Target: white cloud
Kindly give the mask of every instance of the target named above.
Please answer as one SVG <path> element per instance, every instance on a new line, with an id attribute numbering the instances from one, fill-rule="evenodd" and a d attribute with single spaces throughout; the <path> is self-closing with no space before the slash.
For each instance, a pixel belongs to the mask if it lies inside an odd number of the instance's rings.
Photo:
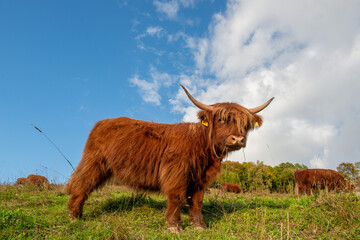
<path id="1" fill-rule="evenodd" d="M 140 95 L 145 102 L 152 103 L 156 105 L 160 105 L 161 103 L 161 97 L 159 93 L 159 90 L 163 87 L 168 87 L 176 81 L 177 79 L 176 77 L 172 76 L 167 73 L 160 73 L 155 67 L 151 66 L 150 67 L 150 80 L 148 80 L 140 79 L 138 75 L 136 73 L 131 79 L 130 77 L 129 81 L 134 87 L 138 87 Z"/>
<path id="2" fill-rule="evenodd" d="M 194 7 L 196 2 L 196 0 L 180 0 L 179 2 L 185 7 Z"/>
<path id="3" fill-rule="evenodd" d="M 147 36 L 160 38 L 166 35 L 167 33 L 162 27 L 158 26 L 149 26 L 144 32 L 136 36 L 135 39 L 137 43 L 137 47 L 142 50 L 145 51 L 152 53 L 159 56 L 163 55 L 164 51 L 157 49 L 144 43 L 144 38 L 149 37 Z"/>
<path id="4" fill-rule="evenodd" d="M 197 40 L 191 37 L 188 37 L 184 40 L 186 40 L 187 47 L 193 50 L 195 50 L 194 54 L 194 58 L 196 63 L 196 66 L 200 72 L 202 72 L 206 66 L 207 54 L 209 50 L 209 42 L 207 38 L 197 39 Z"/>
<path id="5" fill-rule="evenodd" d="M 326 160 L 327 160 L 329 153 L 329 151 L 326 147 L 323 152 L 321 156 L 320 157 L 320 153 L 317 157 L 316 155 L 313 159 L 310 160 L 310 164 L 312 168 L 329 168 L 329 165 Z"/>
<path id="6" fill-rule="evenodd" d="M 192 7 L 194 7 L 196 2 L 195 0 L 172 0 L 168 1 L 164 0 L 160 1 L 161 0 L 154 0 L 153 3 L 155 6 L 157 11 L 166 15 L 168 17 L 166 18 L 172 19 L 172 20 L 177 18 L 178 11 L 179 11 L 181 7 L 187 8 Z"/>
<path id="7" fill-rule="evenodd" d="M 167 34 L 166 33 L 162 27 L 158 26 L 149 26 L 145 31 L 145 32 L 136 36 L 135 39 L 139 41 L 140 40 L 148 36 L 154 37 L 154 36 L 159 38 L 163 36 L 163 34 Z"/>
<path id="8" fill-rule="evenodd" d="M 163 29 L 162 28 L 162 27 L 157 26 L 153 27 L 155 26 L 151 26 L 146 29 L 146 33 L 151 36 L 155 36 L 160 37 L 160 35 Z"/>
<path id="9" fill-rule="evenodd" d="M 169 34 L 167 35 L 168 41 L 168 42 L 172 42 L 177 41 L 180 39 L 187 39 L 188 37 L 185 33 L 180 31 L 181 32 L 177 32 L 174 34 Z"/>
<path id="10" fill-rule="evenodd" d="M 130 83 L 139 88 L 140 94 L 144 101 L 146 102 L 153 103 L 157 105 L 160 105 L 161 96 L 158 93 L 159 87 L 157 82 L 155 81 L 148 81 L 140 79 L 138 75 L 135 75 L 135 76 L 130 79 L 129 78 Z"/>
<path id="11" fill-rule="evenodd" d="M 179 5 L 178 1 L 174 0 L 168 1 L 169 2 L 156 0 L 152 3 L 156 6 L 157 11 L 166 14 L 166 15 L 168 18 L 173 19 L 177 16 L 177 13 L 179 9 Z"/>
<path id="12" fill-rule="evenodd" d="M 196 68 L 188 77 L 182 74 L 181 81 L 188 86 L 197 99 L 206 103 L 229 101 L 237 102 L 247 107 L 253 107 L 261 104 L 274 95 L 276 100 L 262 113 L 264 120 L 263 127 L 251 133 L 245 153 L 248 161 L 261 160 L 268 164 L 276 164 L 287 161 L 302 163 L 312 167 L 320 167 L 335 168 L 341 161 L 354 162 L 360 159 L 359 137 L 360 99 L 360 80 L 360 24 L 360 1 L 348 1 L 346 5 L 341 0 L 325 1 L 293 1 L 281 0 L 277 1 L 247 0 L 241 1 L 229 0 L 225 13 L 215 15 L 210 26 L 209 37 L 199 39 L 187 37 L 187 45 L 193 52 Z M 184 121 L 196 121 L 196 109 L 188 104 L 186 97 L 180 91 L 172 102 L 175 110 L 184 113 Z M 243 161 L 243 152 L 236 152 L 230 156 L 230 160 Z M 215 76 L 215 80 L 202 78 L 209 73 Z"/>
<path id="13" fill-rule="evenodd" d="M 167 36 L 168 42 L 183 40 L 192 53 L 195 66 L 192 70 L 175 76 L 160 72 L 151 66 L 148 80 L 141 79 L 136 75 L 129 81 L 138 88 L 145 102 L 161 105 L 160 90 L 173 84 L 178 81 L 187 87 L 198 100 L 208 104 L 227 101 L 237 102 L 247 107 L 254 107 L 263 103 L 271 97 L 275 96 L 275 101 L 263 112 L 264 126 L 250 134 L 245 152 L 247 162 L 260 160 L 273 165 L 286 161 L 305 164 L 311 167 L 335 168 L 341 162 L 354 162 L 360 160 L 360 133 L 359 123 L 360 117 L 360 101 L 358 76 L 360 76 L 360 24 L 360 1 L 349 0 L 345 5 L 342 0 L 296 1 L 279 0 L 275 1 L 257 0 L 229 0 L 225 13 L 213 15 L 213 20 L 209 25 L 209 31 L 199 39 L 184 32 L 170 34 L 160 26 L 149 26 L 145 32 L 137 37 L 139 48 L 161 55 L 164 53 L 144 45 L 141 39 L 148 36 L 161 38 Z M 158 12 L 164 13 L 171 20 L 175 20 L 181 7 L 193 7 L 196 0 L 174 0 L 166 1 L 154 0 Z M 190 104 L 181 88 L 171 102 L 173 110 L 184 114 L 183 121 L 197 121 L 196 116 L 197 109 Z M 234 152 L 229 158 L 235 161 L 244 161 L 243 152 Z"/>

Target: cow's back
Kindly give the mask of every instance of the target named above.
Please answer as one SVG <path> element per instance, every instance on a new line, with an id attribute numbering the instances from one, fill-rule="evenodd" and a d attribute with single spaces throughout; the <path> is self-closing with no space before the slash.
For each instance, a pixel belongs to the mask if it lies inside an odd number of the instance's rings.
<path id="1" fill-rule="evenodd" d="M 197 149 L 199 144 L 195 144 L 196 138 L 199 134 L 197 129 L 194 124 L 190 123 L 168 124 L 162 124 L 132 119 L 125 117 L 106 119 L 98 122 L 91 131 L 84 150 L 83 156 L 85 162 L 81 164 L 87 164 L 91 165 L 92 161 L 97 161 L 97 165 L 102 165 L 105 170 L 109 170 L 114 177 L 116 182 L 138 189 L 142 189 L 158 191 L 162 189 L 165 182 L 169 186 L 177 186 L 180 182 L 186 183 L 189 176 L 183 173 L 190 173 L 191 169 L 190 157 L 185 157 L 184 155 L 194 156 L 198 155 L 201 150 Z"/>
<path id="2" fill-rule="evenodd" d="M 32 174 L 30 174 L 27 178 L 27 183 L 31 185 L 42 186 L 44 187 L 49 185 L 49 182 L 47 178 L 43 176 Z"/>
<path id="3" fill-rule="evenodd" d="M 295 194 L 301 194 L 305 193 L 310 194 L 312 189 L 323 189 L 327 188 L 329 190 L 346 190 L 347 184 L 345 178 L 339 173 L 333 170 L 329 169 L 303 169 L 299 170 L 295 170 L 293 174 L 295 182 Z"/>
<path id="4" fill-rule="evenodd" d="M 25 185 L 27 180 L 26 178 L 18 178 L 15 184 L 16 185 Z"/>
<path id="5" fill-rule="evenodd" d="M 243 192 L 239 185 L 238 184 L 223 182 L 221 184 L 221 191 L 226 192 L 230 192 L 239 193 Z"/>

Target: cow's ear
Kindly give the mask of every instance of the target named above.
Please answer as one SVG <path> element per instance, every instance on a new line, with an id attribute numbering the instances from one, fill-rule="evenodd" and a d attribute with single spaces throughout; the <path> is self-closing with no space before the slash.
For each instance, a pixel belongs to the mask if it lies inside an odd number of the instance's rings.
<path id="1" fill-rule="evenodd" d="M 256 128 L 261 126 L 263 122 L 262 118 L 260 116 L 256 115 L 254 117 L 253 124 L 253 128 Z"/>
<path id="2" fill-rule="evenodd" d="M 199 111 L 198 114 L 198 118 L 200 121 L 200 122 L 206 118 L 206 116 L 205 111 Z"/>
<path id="3" fill-rule="evenodd" d="M 202 124 L 203 125 L 207 127 L 209 126 L 209 120 L 211 120 L 211 116 L 207 116 L 210 115 L 205 111 L 200 111 L 198 114 L 198 118 Z"/>

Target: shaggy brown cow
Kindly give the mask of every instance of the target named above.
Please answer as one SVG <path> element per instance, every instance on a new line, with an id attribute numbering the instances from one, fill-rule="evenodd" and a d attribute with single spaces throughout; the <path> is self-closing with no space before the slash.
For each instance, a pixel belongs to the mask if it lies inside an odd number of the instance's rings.
<path id="1" fill-rule="evenodd" d="M 49 182 L 47 178 L 43 176 L 31 174 L 27 177 L 27 183 L 33 185 L 47 187 L 45 186 L 49 186 Z"/>
<path id="2" fill-rule="evenodd" d="M 18 178 L 15 184 L 28 185 L 33 185 L 41 187 L 45 187 L 49 186 L 49 182 L 47 178 L 43 176 L 31 174 L 26 178 Z"/>
<path id="3" fill-rule="evenodd" d="M 16 185 L 25 185 L 27 180 L 26 178 L 18 178 L 15 184 Z"/>
<path id="4" fill-rule="evenodd" d="M 295 181 L 295 194 L 305 194 L 310 195 L 312 191 L 316 191 L 320 189 L 325 189 L 338 191 L 342 190 L 343 191 L 347 191 L 351 190 L 351 184 L 339 173 L 333 170 L 327 169 L 303 169 L 299 170 L 295 170 L 293 174 Z"/>
<path id="5" fill-rule="evenodd" d="M 85 146 L 82 158 L 75 171 L 70 178 L 65 190 L 70 196 L 68 204 L 70 219 L 81 217 L 84 203 L 92 191 L 103 185 L 105 181 L 112 177 L 118 182 L 139 190 L 152 191 L 160 191 L 168 197 L 167 206 L 165 216 L 169 231 L 177 233 L 182 230 L 180 215 L 181 208 L 186 201 L 189 206 L 189 214 L 192 225 L 199 230 L 206 228 L 201 212 L 204 191 L 219 174 L 221 170 L 221 162 L 229 152 L 237 150 L 246 146 L 247 132 L 262 124 L 262 118 L 256 114 L 269 105 L 272 99 L 260 106 L 252 109 L 247 109 L 235 103 L 219 103 L 211 105 L 206 105 L 195 100 L 181 84 L 181 86 L 194 105 L 201 109 L 198 114 L 199 123 L 162 124 L 131 119 L 124 117 L 99 121 L 91 131 Z"/>
<path id="6" fill-rule="evenodd" d="M 244 193 L 244 189 L 243 191 L 238 184 L 223 182 L 221 184 L 221 191 L 224 192 L 242 193 Z"/>

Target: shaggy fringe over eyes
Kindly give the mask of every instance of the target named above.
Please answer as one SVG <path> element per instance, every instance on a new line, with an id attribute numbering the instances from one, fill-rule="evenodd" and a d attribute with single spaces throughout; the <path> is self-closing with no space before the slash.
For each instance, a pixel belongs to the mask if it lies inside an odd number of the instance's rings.
<path id="1" fill-rule="evenodd" d="M 254 129 L 258 124 L 259 128 L 263 122 L 262 117 L 258 115 L 250 113 L 247 109 L 235 103 L 220 103 L 212 105 L 218 109 L 213 113 L 206 111 L 201 111 L 197 114 L 200 121 L 204 120 L 206 118 L 209 122 L 210 126 L 216 125 L 215 123 L 211 123 L 210 119 L 213 119 L 213 121 L 218 121 L 227 124 L 231 123 L 235 123 L 238 130 L 241 134 L 245 134 L 248 131 Z"/>

